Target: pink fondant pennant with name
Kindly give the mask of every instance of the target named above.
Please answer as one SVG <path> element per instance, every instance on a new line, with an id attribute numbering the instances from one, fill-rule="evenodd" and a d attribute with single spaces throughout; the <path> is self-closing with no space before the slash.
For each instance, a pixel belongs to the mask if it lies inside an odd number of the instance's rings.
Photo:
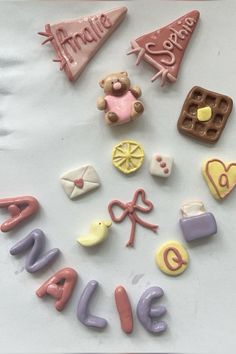
<path id="1" fill-rule="evenodd" d="M 131 41 L 132 50 L 128 51 L 128 55 L 136 52 L 137 56 L 136 66 L 141 62 L 142 58 L 143 59 L 155 68 L 158 72 L 152 77 L 151 81 L 155 81 L 160 76 L 161 80 L 162 87 L 167 81 L 172 82 L 176 81 L 181 62 L 186 48 L 196 27 L 200 14 L 198 10 L 194 10 L 181 17 L 164 27 L 143 35 L 136 39 Z"/>
<path id="2" fill-rule="evenodd" d="M 64 70 L 69 80 L 74 81 L 77 79 L 89 61 L 110 35 L 120 23 L 126 15 L 127 9 L 126 7 L 121 7 L 102 13 L 84 17 L 78 19 L 70 20 L 51 25 L 47 24 L 45 27 L 45 32 L 39 32 L 39 34 L 47 38 L 42 44 L 49 42 L 51 42 L 57 54 L 57 58 L 53 60 L 60 63 L 60 70 Z"/>

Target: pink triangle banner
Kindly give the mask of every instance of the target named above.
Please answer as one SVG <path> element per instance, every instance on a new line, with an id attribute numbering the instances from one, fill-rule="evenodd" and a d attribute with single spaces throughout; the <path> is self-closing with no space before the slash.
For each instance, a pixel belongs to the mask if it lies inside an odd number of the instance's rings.
<path id="1" fill-rule="evenodd" d="M 51 25 L 49 24 L 45 25 L 45 31 L 38 33 L 46 38 L 42 45 L 50 41 L 58 57 L 54 61 L 60 63 L 60 70 L 64 70 L 70 81 L 75 81 L 79 76 L 90 60 L 125 17 L 127 11 L 127 7 L 121 7 L 106 12 L 84 17 L 77 19 L 65 21 Z"/>
<path id="2" fill-rule="evenodd" d="M 144 60 L 157 69 L 157 73 L 152 77 L 151 81 L 155 81 L 156 79 L 161 78 L 161 85 L 163 86 L 167 81 L 172 82 L 176 81 L 182 58 L 197 24 L 200 14 L 196 9 L 179 18 L 166 26 L 143 35 L 136 39 L 131 41 L 132 50 L 128 51 L 128 55 L 133 53 L 137 54 L 137 58 L 136 65 L 139 65 L 142 59 Z"/>

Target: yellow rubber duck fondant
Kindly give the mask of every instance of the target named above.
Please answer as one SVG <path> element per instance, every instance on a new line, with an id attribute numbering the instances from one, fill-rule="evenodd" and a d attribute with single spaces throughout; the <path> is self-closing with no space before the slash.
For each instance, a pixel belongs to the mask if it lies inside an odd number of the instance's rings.
<path id="1" fill-rule="evenodd" d="M 77 242 L 83 246 L 85 247 L 89 247 L 94 246 L 101 243 L 102 242 L 107 238 L 108 234 L 108 229 L 112 224 L 113 223 L 109 220 L 96 220 L 91 223 L 88 234 L 80 236 L 77 238 Z"/>

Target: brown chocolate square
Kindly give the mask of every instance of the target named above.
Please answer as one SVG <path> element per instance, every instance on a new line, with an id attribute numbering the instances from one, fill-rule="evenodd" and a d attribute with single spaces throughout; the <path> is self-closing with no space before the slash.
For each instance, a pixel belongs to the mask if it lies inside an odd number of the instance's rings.
<path id="1" fill-rule="evenodd" d="M 209 143 L 215 143 L 219 139 L 222 132 L 227 122 L 229 116 L 232 110 L 233 102 L 231 98 L 227 96 L 207 90 L 201 87 L 195 86 L 191 90 L 188 94 L 183 105 L 183 107 L 178 120 L 177 127 L 180 133 L 187 135 L 199 140 Z M 202 121 L 198 119 L 197 114 L 199 108 L 203 108 L 206 107 L 211 107 L 211 118 L 206 121 Z"/>

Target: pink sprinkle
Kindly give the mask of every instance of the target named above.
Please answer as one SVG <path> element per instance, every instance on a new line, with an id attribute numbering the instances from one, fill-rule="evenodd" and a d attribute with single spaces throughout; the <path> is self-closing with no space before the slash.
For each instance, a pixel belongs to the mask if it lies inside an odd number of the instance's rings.
<path id="1" fill-rule="evenodd" d="M 78 178 L 80 179 L 76 179 L 75 178 L 74 183 L 78 188 L 82 189 L 84 185 L 84 182 L 82 178 Z"/>
<path id="2" fill-rule="evenodd" d="M 162 161 L 162 157 L 158 155 L 157 154 L 156 159 L 159 163 L 160 162 Z"/>
<path id="3" fill-rule="evenodd" d="M 166 163 L 164 162 L 163 162 L 159 165 L 163 168 L 166 167 Z"/>
<path id="4" fill-rule="evenodd" d="M 169 169 L 167 168 L 165 168 L 164 171 L 165 174 L 168 174 L 169 173 Z"/>

